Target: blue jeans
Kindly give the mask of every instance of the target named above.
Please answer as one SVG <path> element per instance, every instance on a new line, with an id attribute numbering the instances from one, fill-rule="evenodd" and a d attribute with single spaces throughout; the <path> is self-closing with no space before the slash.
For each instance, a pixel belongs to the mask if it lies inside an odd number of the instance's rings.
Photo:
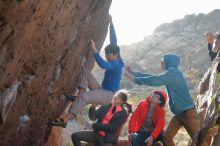
<path id="1" fill-rule="evenodd" d="M 134 133 L 132 136 L 132 141 L 131 142 L 132 146 L 139 146 L 146 145 L 145 140 L 149 137 L 151 132 L 136 132 L 138 133 Z M 160 140 L 162 140 L 162 136 L 163 132 L 162 131 L 158 137 L 154 142 L 156 142 Z"/>

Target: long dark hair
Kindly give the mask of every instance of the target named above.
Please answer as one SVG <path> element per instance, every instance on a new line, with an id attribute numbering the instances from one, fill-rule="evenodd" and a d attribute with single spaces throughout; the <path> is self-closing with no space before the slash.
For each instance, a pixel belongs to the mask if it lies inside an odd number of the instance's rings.
<path id="1" fill-rule="evenodd" d="M 128 114 L 132 113 L 132 105 L 128 103 L 127 102 L 128 95 L 123 91 L 121 90 L 117 92 L 119 93 L 118 94 L 119 98 L 120 98 L 124 101 L 122 105 L 123 108 L 127 108 L 126 109 L 128 113 Z"/>

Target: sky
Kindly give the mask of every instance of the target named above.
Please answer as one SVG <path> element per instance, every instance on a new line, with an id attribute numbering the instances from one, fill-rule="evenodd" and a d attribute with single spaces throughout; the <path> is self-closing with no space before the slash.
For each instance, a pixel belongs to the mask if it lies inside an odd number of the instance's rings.
<path id="1" fill-rule="evenodd" d="M 145 36 L 151 35 L 156 27 L 163 23 L 168 23 L 174 20 L 183 18 L 185 15 L 190 14 L 208 13 L 215 9 L 220 9 L 220 0 L 112 0 L 112 4 L 110 8 L 110 14 L 112 15 L 114 24 L 118 39 L 118 45 L 128 45 L 143 40 Z M 109 43 L 108 35 L 105 44 Z"/>

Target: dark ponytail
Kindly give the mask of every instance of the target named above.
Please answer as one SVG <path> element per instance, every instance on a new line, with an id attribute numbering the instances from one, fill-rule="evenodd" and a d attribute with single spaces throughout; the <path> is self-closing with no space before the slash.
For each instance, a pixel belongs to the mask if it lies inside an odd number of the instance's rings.
<path id="1" fill-rule="evenodd" d="M 128 113 L 128 114 L 132 113 L 132 105 L 128 103 L 127 102 L 128 95 L 122 90 L 118 91 L 120 97 L 124 102 L 122 105 L 123 108 L 127 108 L 126 109 Z"/>
<path id="2" fill-rule="evenodd" d="M 128 114 L 132 113 L 132 105 L 126 102 L 127 103 L 122 104 L 126 107 Z"/>

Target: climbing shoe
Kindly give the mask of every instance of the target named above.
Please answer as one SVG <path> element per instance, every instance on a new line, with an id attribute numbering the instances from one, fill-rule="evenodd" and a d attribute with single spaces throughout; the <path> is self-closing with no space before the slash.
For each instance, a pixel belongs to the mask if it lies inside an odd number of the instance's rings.
<path id="1" fill-rule="evenodd" d="M 66 128 L 67 124 L 68 123 L 64 122 L 63 118 L 57 118 L 59 119 L 51 120 L 49 124 L 49 125 L 54 126 L 59 126 L 65 128 Z"/>
<path id="2" fill-rule="evenodd" d="M 65 94 L 64 94 L 67 100 L 74 102 L 76 100 L 77 96 L 73 96 Z"/>

